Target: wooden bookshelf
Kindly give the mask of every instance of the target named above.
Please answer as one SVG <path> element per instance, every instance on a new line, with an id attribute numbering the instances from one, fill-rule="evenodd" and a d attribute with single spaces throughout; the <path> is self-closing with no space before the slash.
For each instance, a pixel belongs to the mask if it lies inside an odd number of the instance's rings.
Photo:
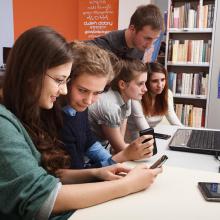
<path id="1" fill-rule="evenodd" d="M 207 127 L 208 109 L 210 87 L 210 83 L 212 72 L 212 58 L 216 16 L 217 0 L 190 0 L 186 1 L 180 0 L 168 0 L 168 12 L 167 33 L 166 46 L 167 44 L 165 59 L 166 60 L 165 64 L 168 71 L 168 79 L 169 86 L 173 93 L 174 97 L 174 104 L 179 117 L 183 124 L 187 126 L 194 126 L 195 124 L 199 127 Z M 188 121 L 192 122 L 193 116 L 196 121 L 192 124 L 189 124 Z M 197 113 L 194 113 L 194 108 Z M 183 111 L 181 116 L 180 111 Z M 199 119 L 201 122 L 197 123 Z M 186 117 L 189 117 L 189 121 Z"/>

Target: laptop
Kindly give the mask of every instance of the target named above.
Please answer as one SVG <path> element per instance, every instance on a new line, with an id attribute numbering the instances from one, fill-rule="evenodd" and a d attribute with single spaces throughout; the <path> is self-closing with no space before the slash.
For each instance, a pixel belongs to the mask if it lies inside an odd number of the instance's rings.
<path id="1" fill-rule="evenodd" d="M 220 155 L 220 131 L 216 130 L 195 129 L 177 129 L 169 145 L 170 149 L 180 151 L 198 153 L 209 154 L 216 155 Z"/>

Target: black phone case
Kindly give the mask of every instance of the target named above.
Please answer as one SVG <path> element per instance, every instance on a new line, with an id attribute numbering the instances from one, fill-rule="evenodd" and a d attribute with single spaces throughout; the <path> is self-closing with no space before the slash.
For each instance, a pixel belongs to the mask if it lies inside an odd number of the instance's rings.
<path id="1" fill-rule="evenodd" d="M 172 136 L 171 135 L 159 133 L 153 133 L 155 134 L 155 138 L 167 140 L 168 139 Z"/>
<path id="2" fill-rule="evenodd" d="M 153 128 L 149 128 L 144 130 L 143 130 L 139 132 L 140 136 L 144 135 L 148 135 L 149 134 L 153 136 L 154 142 L 153 155 L 157 154 L 157 147 L 154 133 L 154 129 Z M 143 143 L 147 142 L 149 139 L 146 139 Z"/>

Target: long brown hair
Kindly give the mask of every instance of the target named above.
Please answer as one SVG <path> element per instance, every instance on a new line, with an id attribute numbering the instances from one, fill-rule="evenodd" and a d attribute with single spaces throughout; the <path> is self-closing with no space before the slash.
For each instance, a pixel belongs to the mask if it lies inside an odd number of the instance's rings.
<path id="1" fill-rule="evenodd" d="M 5 80 L 3 88 L 3 103 L 9 110 L 15 114 L 27 130 L 32 139 L 33 142 L 41 154 L 42 166 L 52 174 L 56 169 L 69 167 L 70 156 L 63 150 L 62 143 L 57 139 L 58 131 L 57 131 L 60 124 L 60 113 L 58 104 L 56 102 L 52 109 L 48 110 L 41 109 L 38 104 L 41 93 L 43 80 L 46 72 L 49 69 L 72 61 L 72 48 L 61 35 L 49 27 L 39 26 L 30 29 L 23 33 L 16 41 L 8 57 L 7 62 Z"/>
<path id="2" fill-rule="evenodd" d="M 150 63 L 146 63 L 148 75 L 148 80 L 147 78 L 146 86 L 148 90 L 143 96 L 142 100 L 142 104 L 143 110 L 145 115 L 163 115 L 167 113 L 168 107 L 168 92 L 167 75 L 167 71 L 162 64 L 156 62 L 152 62 Z M 155 99 L 155 103 L 153 108 L 152 105 L 152 97 L 150 89 L 150 81 L 152 76 L 155 72 L 159 73 L 163 73 L 165 75 L 165 79 L 166 81 L 165 86 L 161 94 L 157 95 Z"/>

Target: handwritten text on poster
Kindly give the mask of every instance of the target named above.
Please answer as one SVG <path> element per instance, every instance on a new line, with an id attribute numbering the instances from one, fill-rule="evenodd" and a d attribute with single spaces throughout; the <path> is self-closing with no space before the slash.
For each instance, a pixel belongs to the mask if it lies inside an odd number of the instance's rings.
<path id="1" fill-rule="evenodd" d="M 91 39 L 98 36 L 103 35 L 113 30 L 117 30 L 118 24 L 118 0 L 82 0 L 84 1 L 79 1 L 79 38 L 80 40 Z"/>

